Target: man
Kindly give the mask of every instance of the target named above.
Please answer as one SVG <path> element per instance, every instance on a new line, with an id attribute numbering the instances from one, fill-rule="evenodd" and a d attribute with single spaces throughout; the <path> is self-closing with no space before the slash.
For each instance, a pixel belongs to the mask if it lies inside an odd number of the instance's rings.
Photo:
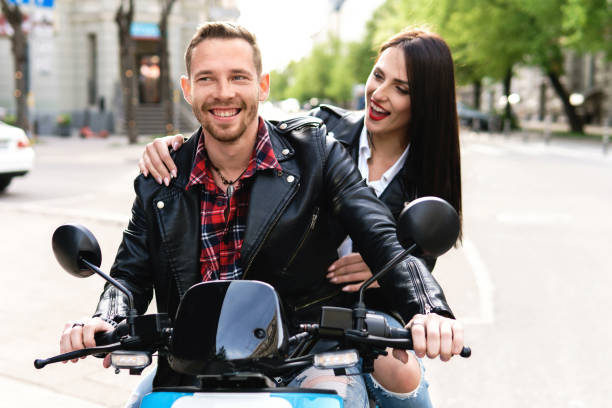
<path id="1" fill-rule="evenodd" d="M 288 317 L 293 323 L 311 318 L 322 304 L 346 305 L 347 299 L 326 277 L 327 266 L 337 258 L 336 248 L 348 231 L 372 270 L 378 270 L 402 250 L 396 239 L 394 222 L 388 210 L 365 185 L 351 158 L 340 144 L 325 134 L 325 129 L 315 117 L 299 118 L 273 125 L 257 116 L 258 105 L 269 94 L 269 75 L 262 74 L 260 53 L 253 35 L 241 27 L 226 23 L 208 23 L 200 28 L 189 45 L 186 54 L 187 76 L 180 78 L 183 94 L 202 126 L 173 156 L 179 170 L 168 189 L 140 175 L 135 182 L 136 197 L 129 223 L 110 274 L 132 291 L 138 313 L 145 313 L 154 292 L 158 311 L 174 316 L 179 301 L 188 288 L 199 282 L 215 279 L 247 279 L 264 281 L 273 285 L 283 299 Z M 415 257 L 394 269 L 379 281 L 382 290 L 389 299 L 396 299 L 389 308 L 407 321 L 414 317 L 412 329 L 416 353 L 445 360 L 462 350 L 462 330 L 454 321 L 441 289 L 427 270 Z M 127 300 L 112 286 L 106 285 L 93 319 L 83 324 L 67 324 L 61 339 L 61 352 L 94 346 L 93 333 L 110 329 L 127 315 Z M 189 384 L 194 380 L 170 370 L 166 359 L 159 358 L 155 385 Z M 425 310 L 434 312 L 423 317 Z"/>

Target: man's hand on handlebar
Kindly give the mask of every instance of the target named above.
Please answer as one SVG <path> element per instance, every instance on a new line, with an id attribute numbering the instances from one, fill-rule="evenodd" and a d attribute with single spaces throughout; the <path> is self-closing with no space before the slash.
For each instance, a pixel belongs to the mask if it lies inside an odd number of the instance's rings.
<path id="1" fill-rule="evenodd" d="M 406 326 L 407 329 L 411 329 L 414 351 L 417 356 L 421 358 L 426 356 L 433 359 L 439 356 L 442 361 L 448 361 L 452 356 L 460 354 L 464 343 L 464 334 L 462 325 L 456 320 L 440 316 L 434 313 L 431 313 L 426 315 L 416 314 Z M 393 356 L 406 364 L 408 360 L 408 353 L 404 350 L 393 349 Z"/>
<path id="2" fill-rule="evenodd" d="M 94 337 L 96 333 L 110 331 L 114 329 L 112 325 L 95 316 L 94 318 L 86 318 L 79 321 L 73 321 L 66 323 L 60 340 L 60 352 L 61 354 L 81 349 L 95 347 L 96 343 Z M 103 365 L 107 369 L 110 365 L 110 354 L 104 358 Z M 73 359 L 71 362 L 76 363 L 79 359 Z M 66 363 L 67 361 L 62 362 Z"/>
<path id="3" fill-rule="evenodd" d="M 147 144 L 142 156 L 139 160 L 139 168 L 141 173 L 146 177 L 150 174 L 156 180 L 158 184 L 164 184 L 168 186 L 171 179 L 177 177 L 177 169 L 171 157 L 168 149 L 171 147 L 176 151 L 180 148 L 184 141 L 182 133 L 172 136 L 168 136 L 156 139 Z"/>

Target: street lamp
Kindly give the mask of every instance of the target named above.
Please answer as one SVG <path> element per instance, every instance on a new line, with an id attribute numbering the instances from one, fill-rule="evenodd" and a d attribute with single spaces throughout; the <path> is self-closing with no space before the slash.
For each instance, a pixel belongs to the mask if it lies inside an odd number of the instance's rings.
<path id="1" fill-rule="evenodd" d="M 579 106 L 583 104 L 584 102 L 584 95 L 583 95 L 579 93 L 572 93 L 569 98 L 569 101 L 571 105 L 575 106 Z"/>
<path id="2" fill-rule="evenodd" d="M 517 103 L 521 100 L 520 96 L 516 93 L 513 93 L 508 96 L 507 101 L 512 105 L 518 104 Z"/>

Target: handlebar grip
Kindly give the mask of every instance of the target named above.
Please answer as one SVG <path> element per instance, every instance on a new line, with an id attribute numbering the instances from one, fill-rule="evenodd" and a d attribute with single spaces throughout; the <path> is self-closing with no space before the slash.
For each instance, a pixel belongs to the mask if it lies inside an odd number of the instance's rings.
<path id="1" fill-rule="evenodd" d="M 393 338 L 412 339 L 411 331 L 407 329 L 401 328 L 390 327 L 389 329 L 389 333 L 388 337 Z"/>
<path id="2" fill-rule="evenodd" d="M 125 320 L 120 323 L 117 326 L 114 330 L 109 331 L 105 332 L 101 332 L 95 333 L 94 338 L 97 346 L 102 346 L 118 342 L 120 338 L 128 334 L 129 330 L 129 326 Z"/>
<path id="3" fill-rule="evenodd" d="M 388 337 L 393 338 L 400 338 L 408 340 L 412 343 L 412 338 L 411 331 L 408 329 L 390 327 L 389 330 Z M 459 354 L 462 358 L 467 358 L 471 356 L 471 347 L 464 346 Z"/>

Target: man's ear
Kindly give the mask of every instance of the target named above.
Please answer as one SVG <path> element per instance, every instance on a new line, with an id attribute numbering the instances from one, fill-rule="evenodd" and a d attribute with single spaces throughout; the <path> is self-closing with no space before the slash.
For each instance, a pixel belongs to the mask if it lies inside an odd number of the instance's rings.
<path id="1" fill-rule="evenodd" d="M 262 102 L 266 100 L 269 94 L 270 88 L 270 77 L 268 73 L 264 73 L 260 76 L 259 83 L 259 101 Z"/>
<path id="2" fill-rule="evenodd" d="M 191 85 L 190 80 L 187 76 L 183 75 L 182 75 L 180 79 L 180 83 L 183 94 L 184 99 L 191 105 L 192 104 L 191 93 Z"/>

